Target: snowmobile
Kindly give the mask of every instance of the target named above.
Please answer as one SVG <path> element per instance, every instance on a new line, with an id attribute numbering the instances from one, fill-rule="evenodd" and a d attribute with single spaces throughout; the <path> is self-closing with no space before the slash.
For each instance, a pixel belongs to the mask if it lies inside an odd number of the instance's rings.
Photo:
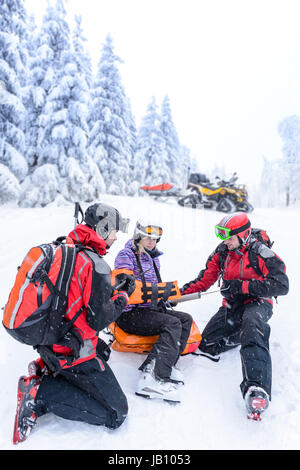
<path id="1" fill-rule="evenodd" d="M 236 211 L 249 212 L 253 211 L 253 206 L 248 201 L 248 195 L 245 185 L 237 185 L 236 182 L 238 178 L 236 173 L 227 181 L 223 180 L 216 176 L 216 183 L 212 184 L 206 177 L 206 176 L 199 173 L 195 173 L 190 175 L 188 186 L 190 190 L 190 194 L 178 199 L 178 205 L 196 208 L 202 208 L 213 209 L 217 211 L 228 213 Z"/>
<path id="2" fill-rule="evenodd" d="M 149 196 L 154 198 L 155 200 L 159 200 L 163 202 L 167 201 L 170 198 L 175 198 L 177 199 L 183 196 L 179 189 L 177 189 L 174 185 L 167 183 L 157 185 L 153 186 L 148 186 L 144 185 L 139 188 L 146 192 Z"/>

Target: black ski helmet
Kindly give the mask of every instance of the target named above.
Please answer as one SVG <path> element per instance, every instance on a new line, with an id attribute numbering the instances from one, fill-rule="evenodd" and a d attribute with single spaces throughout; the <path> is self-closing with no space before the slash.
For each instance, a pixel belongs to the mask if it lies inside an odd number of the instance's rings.
<path id="1" fill-rule="evenodd" d="M 121 217 L 119 211 L 111 206 L 101 203 L 96 203 L 91 206 L 89 206 L 85 212 L 84 219 L 86 225 L 90 227 L 98 233 L 104 240 L 108 237 L 112 230 L 122 231 L 126 233 L 128 228 L 129 219 L 125 219 Z"/>

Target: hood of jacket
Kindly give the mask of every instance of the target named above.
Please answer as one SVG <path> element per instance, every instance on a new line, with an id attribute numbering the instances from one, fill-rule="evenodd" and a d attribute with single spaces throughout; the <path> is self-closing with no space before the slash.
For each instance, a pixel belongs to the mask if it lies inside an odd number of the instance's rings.
<path id="1" fill-rule="evenodd" d="M 70 237 L 75 244 L 81 244 L 89 248 L 94 248 L 99 255 L 105 255 L 107 249 L 105 240 L 98 235 L 94 230 L 87 226 L 82 224 L 78 224 L 69 234 L 68 237 Z"/>

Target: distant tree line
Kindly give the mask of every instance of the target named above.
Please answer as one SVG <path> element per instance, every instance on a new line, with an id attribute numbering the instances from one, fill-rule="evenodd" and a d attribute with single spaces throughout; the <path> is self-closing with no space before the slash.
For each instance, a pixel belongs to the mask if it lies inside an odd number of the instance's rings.
<path id="1" fill-rule="evenodd" d="M 259 190 L 260 197 L 259 205 L 267 207 L 273 207 L 277 205 L 283 205 L 288 206 L 296 203 L 300 201 L 300 116 L 294 115 L 287 117 L 280 122 L 278 126 L 278 131 L 283 143 L 282 152 L 282 159 L 270 160 L 264 156 L 264 163 Z"/>

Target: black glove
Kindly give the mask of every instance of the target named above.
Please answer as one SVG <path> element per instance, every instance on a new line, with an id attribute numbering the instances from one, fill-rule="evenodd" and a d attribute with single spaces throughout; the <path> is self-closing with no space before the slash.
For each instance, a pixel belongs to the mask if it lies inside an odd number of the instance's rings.
<path id="1" fill-rule="evenodd" d="M 122 284 L 116 289 L 127 292 L 128 296 L 129 296 L 134 292 L 136 285 L 134 276 L 127 274 L 123 273 L 116 275 L 116 284 L 114 285 L 119 286 L 117 285 Z"/>
<path id="2" fill-rule="evenodd" d="M 174 307 L 176 307 L 178 303 L 179 302 L 173 301 L 169 301 L 167 302 L 169 306 Z"/>
<path id="3" fill-rule="evenodd" d="M 223 283 L 220 290 L 221 290 L 221 293 L 225 296 L 229 294 L 233 295 L 242 294 L 242 285 L 243 281 L 238 279 L 233 279 L 231 280 L 223 280 Z"/>
<path id="4" fill-rule="evenodd" d="M 65 334 L 56 344 L 70 348 L 72 351 L 72 362 L 77 359 L 78 359 L 81 346 L 83 345 L 83 340 L 80 334 L 79 334 L 75 328 L 73 328 Z"/>
<path id="5" fill-rule="evenodd" d="M 98 355 L 107 362 L 109 359 L 111 353 L 111 349 L 110 348 L 106 342 L 100 338 L 99 337 L 98 342 L 96 349 Z"/>

